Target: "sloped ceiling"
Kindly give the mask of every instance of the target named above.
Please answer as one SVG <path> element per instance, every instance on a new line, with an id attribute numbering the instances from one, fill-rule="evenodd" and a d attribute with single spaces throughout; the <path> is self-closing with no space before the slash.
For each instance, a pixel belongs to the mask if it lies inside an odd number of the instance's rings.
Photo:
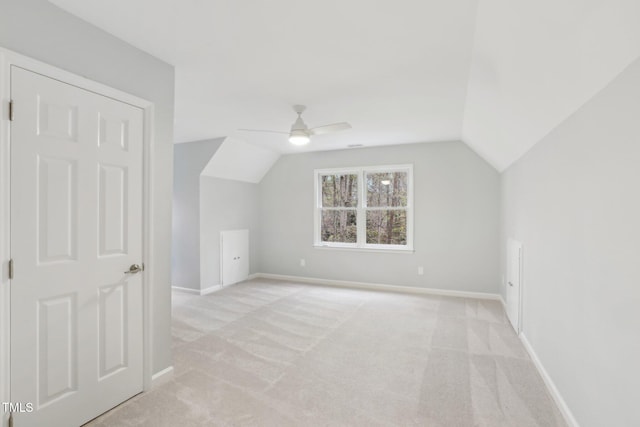
<path id="1" fill-rule="evenodd" d="M 259 183 L 265 175 L 279 158 L 280 154 L 271 150 L 261 147 L 249 144 L 240 138 L 227 137 L 219 148 L 211 158 L 201 173 L 201 176 L 206 176 L 252 183 Z"/>
<path id="2" fill-rule="evenodd" d="M 481 0 L 478 9 L 475 38 L 463 129 L 463 140 L 500 171 L 507 167 L 604 87 L 631 62 L 640 56 L 640 0 L 547 0 L 525 1 L 501 0 Z"/>
<path id="3" fill-rule="evenodd" d="M 235 0 L 51 0 L 55 5 L 176 66 L 176 143 L 225 136 L 240 136 L 251 144 L 283 153 L 346 148 L 354 143 L 369 146 L 462 139 L 499 170 L 503 170 L 601 89 L 640 54 L 640 2 L 636 0 L 541 0 L 532 2 L 505 0 L 401 0 L 373 2 L 362 0 L 329 0 L 323 1 L 277 0 L 249 3 Z M 307 147 L 293 147 L 280 135 L 237 133 L 238 128 L 287 130 L 295 118 L 290 105 L 307 104 L 306 121 L 311 126 L 348 120 L 354 128 L 341 134 L 317 136 Z"/>

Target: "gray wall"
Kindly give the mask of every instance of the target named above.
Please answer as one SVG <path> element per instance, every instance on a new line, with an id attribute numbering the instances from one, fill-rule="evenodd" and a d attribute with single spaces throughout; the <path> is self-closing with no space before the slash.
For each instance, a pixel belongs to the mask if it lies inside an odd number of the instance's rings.
<path id="1" fill-rule="evenodd" d="M 173 67 L 131 46 L 101 30 L 61 10 L 45 0 L 0 0 L 0 46 L 4 47 L 93 80 L 151 101 L 155 104 L 154 187 L 154 209 L 155 265 L 148 266 L 153 270 L 153 338 L 153 371 L 157 372 L 171 365 L 170 316 L 171 308 L 170 279 L 172 159 L 173 153 L 172 134 L 173 130 L 174 74 Z"/>
<path id="2" fill-rule="evenodd" d="M 257 269 L 261 272 L 340 280 L 357 281 L 442 289 L 497 293 L 499 288 L 499 200 L 500 194 L 499 173 L 461 142 L 445 142 L 347 150 L 318 152 L 283 156 L 260 183 L 260 206 L 261 218 Z M 313 248 L 314 169 L 337 167 L 414 163 L 414 196 L 415 208 L 414 253 L 370 253 L 330 249 Z M 424 276 L 417 275 L 417 266 L 424 266 Z M 306 267 L 301 267 L 299 261 L 303 257 L 306 261 Z"/>
<path id="3" fill-rule="evenodd" d="M 174 150 L 173 232 L 173 242 L 171 263 L 172 267 L 172 285 L 185 288 L 200 289 L 201 284 L 200 271 L 200 174 L 213 155 L 223 142 L 224 138 L 218 139 L 176 144 Z"/>
<path id="4" fill-rule="evenodd" d="M 202 176 L 200 182 L 201 205 L 200 230 L 201 285 L 203 289 L 213 286 L 220 285 L 220 232 L 226 230 L 249 229 L 250 239 L 250 273 L 256 272 L 258 226 L 259 222 L 258 202 L 259 197 L 257 184 L 217 178 Z"/>
<path id="5" fill-rule="evenodd" d="M 640 426 L 640 314 L 640 103 L 640 61 L 636 61 L 606 88 L 550 134 L 503 174 L 502 191 L 503 244 L 508 236 L 523 242 L 524 333 L 581 426 Z"/>

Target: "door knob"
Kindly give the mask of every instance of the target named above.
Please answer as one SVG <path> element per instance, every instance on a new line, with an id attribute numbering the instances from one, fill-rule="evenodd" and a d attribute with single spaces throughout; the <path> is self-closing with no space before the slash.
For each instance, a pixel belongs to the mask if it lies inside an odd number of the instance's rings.
<path id="1" fill-rule="evenodd" d="M 129 269 L 130 270 L 123 272 L 126 274 L 134 274 L 144 270 L 144 268 L 137 264 L 132 264 Z"/>
<path id="2" fill-rule="evenodd" d="M 513 286 L 512 287 L 514 286 L 512 282 L 508 282 L 509 286 Z"/>

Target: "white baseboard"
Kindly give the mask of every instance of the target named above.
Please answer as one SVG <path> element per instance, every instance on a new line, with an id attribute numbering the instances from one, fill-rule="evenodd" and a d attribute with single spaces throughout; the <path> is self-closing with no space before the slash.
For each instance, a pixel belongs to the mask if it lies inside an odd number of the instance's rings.
<path id="1" fill-rule="evenodd" d="M 221 290 L 223 287 L 220 285 L 216 285 L 203 289 L 196 289 L 180 287 L 176 286 L 172 286 L 172 290 L 179 292 L 185 293 L 202 296 Z"/>
<path id="2" fill-rule="evenodd" d="M 481 299 L 498 300 L 501 297 L 497 294 L 477 292 L 437 289 L 433 288 L 425 288 L 406 286 L 401 286 L 350 281 L 335 280 L 297 276 L 284 275 L 265 273 L 255 273 L 252 278 L 262 278 L 297 282 L 339 287 L 356 288 L 391 292 L 395 292 L 449 296 Z"/>
<path id="3" fill-rule="evenodd" d="M 202 296 L 210 294 L 221 290 L 229 287 L 235 285 L 235 283 L 223 286 L 221 285 L 215 285 L 202 289 L 196 289 L 180 287 L 176 286 L 172 286 L 172 290 L 185 293 Z M 247 276 L 249 277 L 245 280 L 250 280 L 259 277 L 255 274 Z"/>
<path id="4" fill-rule="evenodd" d="M 207 295 L 218 291 L 224 288 L 223 287 L 222 285 L 214 285 L 201 290 L 200 291 L 199 295 Z"/>
<path id="5" fill-rule="evenodd" d="M 533 348 L 523 332 L 520 332 L 519 336 L 525 348 L 529 354 L 533 362 L 544 381 L 550 393 L 569 427 L 579 427 L 578 423 L 556 386 L 539 359 Z"/>
<path id="6" fill-rule="evenodd" d="M 192 294 L 199 295 L 200 295 L 200 290 L 198 289 L 187 288 L 176 286 L 172 286 L 172 290 L 179 292 Z"/>
<path id="7" fill-rule="evenodd" d="M 174 366 L 169 366 L 163 370 L 152 375 L 151 382 L 151 389 L 159 386 L 169 381 L 173 378 L 174 372 Z"/>

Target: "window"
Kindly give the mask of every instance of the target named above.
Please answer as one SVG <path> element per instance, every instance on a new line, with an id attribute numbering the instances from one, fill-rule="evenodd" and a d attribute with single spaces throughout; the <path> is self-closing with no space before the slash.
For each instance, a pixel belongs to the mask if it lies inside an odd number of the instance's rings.
<path id="1" fill-rule="evenodd" d="M 340 169 L 315 170 L 315 246 L 366 249 L 413 250 L 412 165 L 401 165 L 399 166 L 382 166 Z"/>

